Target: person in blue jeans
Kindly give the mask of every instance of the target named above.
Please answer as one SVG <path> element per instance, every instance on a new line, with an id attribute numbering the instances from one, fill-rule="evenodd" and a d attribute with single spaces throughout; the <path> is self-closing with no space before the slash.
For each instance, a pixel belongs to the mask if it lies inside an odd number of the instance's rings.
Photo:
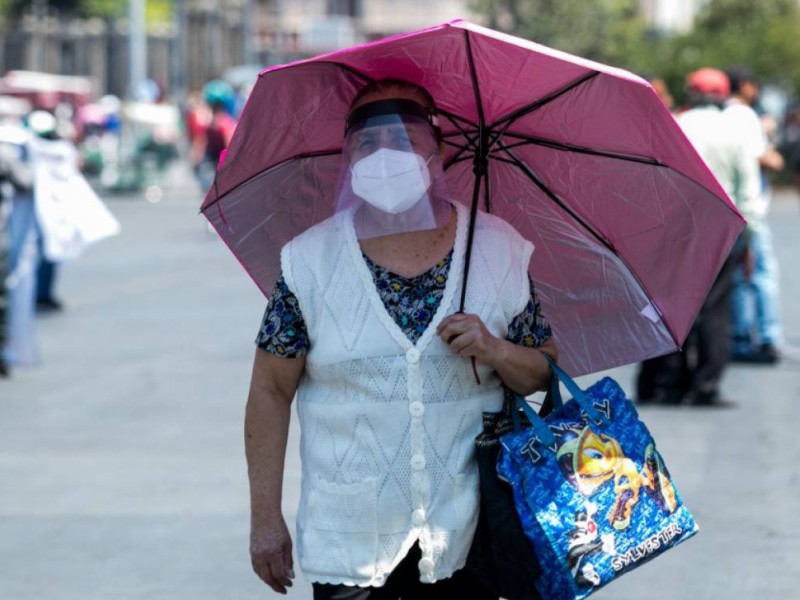
<path id="1" fill-rule="evenodd" d="M 768 121 L 761 118 L 754 109 L 757 104 L 759 93 L 758 81 L 748 69 L 736 68 L 728 71 L 731 88 L 731 97 L 728 101 L 724 114 L 729 120 L 731 128 L 739 132 L 746 141 L 750 155 L 757 160 L 761 169 L 761 187 L 759 196 L 754 205 L 755 209 L 749 216 L 749 245 L 744 253 L 745 261 L 733 272 L 732 317 L 732 333 L 733 337 L 732 360 L 740 362 L 773 364 L 779 361 L 778 343 L 781 337 L 781 327 L 779 313 L 779 277 L 778 264 L 773 247 L 771 231 L 767 219 L 771 198 L 771 190 L 767 176 L 767 172 L 780 172 L 784 166 L 784 159 L 770 142 L 765 125 Z"/>
<path id="2" fill-rule="evenodd" d="M 34 311 L 35 289 L 34 272 L 38 259 L 36 243 L 36 222 L 33 193 L 33 175 L 28 144 L 28 136 L 24 129 L 7 125 L 0 136 L 0 214 L 0 238 L 0 251 L 2 264 L 0 268 L 0 312 L 4 312 L 0 319 L 0 376 L 7 377 L 12 366 L 37 363 L 39 358 L 34 329 Z"/>
<path id="3" fill-rule="evenodd" d="M 6 219 L 4 201 L 2 194 L 0 194 L 0 377 L 4 378 L 9 376 L 9 367 L 3 355 L 2 349 L 4 348 L 7 335 L 6 331 L 8 315 L 8 295 L 6 285 L 6 281 L 8 274 L 8 265 L 10 254 L 8 238 L 6 231 Z"/>
<path id="4" fill-rule="evenodd" d="M 39 252 L 39 262 L 37 266 L 36 277 L 36 310 L 39 312 L 55 312 L 63 310 L 63 303 L 55 297 L 53 291 L 59 264 L 50 260 L 45 256 L 42 236 L 41 232 L 37 231 L 38 235 L 37 240 L 37 244 Z"/>
<path id="5" fill-rule="evenodd" d="M 772 243 L 772 232 L 765 222 L 752 229 L 749 242 L 749 263 L 739 267 L 733 273 L 732 313 L 733 317 L 733 361 L 769 364 L 777 363 L 780 359 L 777 343 L 781 335 L 781 328 L 778 305 L 779 291 L 779 270 Z"/>

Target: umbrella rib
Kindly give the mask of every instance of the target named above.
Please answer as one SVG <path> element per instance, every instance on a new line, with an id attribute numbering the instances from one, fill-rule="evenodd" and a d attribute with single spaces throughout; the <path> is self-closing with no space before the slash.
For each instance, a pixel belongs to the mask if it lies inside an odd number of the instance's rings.
<path id="1" fill-rule="evenodd" d="M 310 61 L 296 66 L 302 66 L 310 64 L 332 64 L 342 69 L 360 77 L 369 83 L 374 82 L 375 79 L 348 65 L 337 61 L 327 60 L 316 60 Z"/>
<path id="2" fill-rule="evenodd" d="M 521 117 L 533 112 L 546 105 L 579 86 L 599 75 L 599 71 L 591 71 L 559 89 L 536 101 L 520 108 L 508 115 L 499 119 L 490 125 L 490 129 L 494 131 L 500 126 L 505 124 L 502 130 L 497 135 L 495 142 L 505 131 L 512 124 Z"/>
<path id="3" fill-rule="evenodd" d="M 463 129 L 456 121 L 451 118 L 449 113 L 446 115 L 454 126 L 458 129 L 458 133 L 452 133 L 442 137 L 454 137 L 460 134 L 466 141 L 466 145 L 462 145 L 444 140 L 446 144 L 456 147 L 460 149 L 458 153 L 452 158 L 457 159 L 465 152 L 470 150 L 477 151 L 478 149 L 475 143 L 478 136 L 470 137 L 470 134 Z M 468 121 L 463 120 L 473 126 L 476 126 L 474 124 Z"/>
<path id="4" fill-rule="evenodd" d="M 457 121 L 450 119 L 451 123 L 458 129 L 458 132 L 454 132 L 442 137 L 452 137 L 460 134 L 464 138 L 466 139 L 469 146 L 476 150 L 475 140 L 477 137 L 470 139 L 470 133 L 465 130 L 459 125 Z M 477 134 L 477 131 L 473 132 Z M 472 123 L 469 124 L 474 126 Z"/>
<path id="5" fill-rule="evenodd" d="M 658 311 L 667 330 L 677 347 L 681 346 L 677 336 L 667 319 L 657 308 L 649 291 L 628 263 L 615 249 L 611 243 L 607 240 L 572 209 L 556 194 L 512 151 L 504 149 L 511 158 L 510 160 L 502 160 L 502 162 L 509 162 L 519 168 L 525 176 L 533 182 L 542 192 L 575 220 L 581 226 L 624 264 L 630 274 L 636 281 L 654 308 Z M 500 158 L 492 157 L 498 160 Z"/>
<path id="6" fill-rule="evenodd" d="M 662 162 L 654 158 L 618 153 L 609 151 L 597 150 L 539 137 L 515 133 L 505 133 L 505 137 L 521 140 L 520 142 L 512 144 L 499 143 L 505 152 L 511 149 L 528 145 L 536 145 L 564 151 L 604 157 L 656 166 L 664 166 Z"/>
<path id="7" fill-rule="evenodd" d="M 293 161 L 341 154 L 341 149 L 327 150 L 305 153 L 292 156 L 281 161 L 275 164 L 265 168 L 218 196 L 211 202 L 207 205 L 201 208 L 201 212 L 205 211 L 209 208 L 217 203 L 225 197 L 259 177 L 268 173 L 268 172 L 283 166 Z M 217 178 L 215 173 L 214 186 L 216 190 Z"/>
<path id="8" fill-rule="evenodd" d="M 476 145 L 475 142 L 479 136 L 477 135 L 472 138 L 468 138 L 467 146 L 459 146 L 455 144 L 452 144 L 460 148 L 459 152 L 454 155 L 444 166 L 445 171 L 452 165 L 465 160 L 474 160 L 475 157 L 480 150 Z M 470 150 L 472 148 L 473 154 L 466 156 L 463 155 Z"/>
<path id="9" fill-rule="evenodd" d="M 456 142 L 445 139 L 443 139 L 443 143 L 448 146 L 459 149 L 460 150 L 459 155 L 464 151 L 466 151 L 468 148 Z"/>
<path id="10" fill-rule="evenodd" d="M 450 169 L 450 168 L 456 164 L 470 160 L 472 160 L 472 156 L 460 156 L 462 157 L 448 161 L 444 168 L 446 170 Z"/>
<path id="11" fill-rule="evenodd" d="M 456 120 L 476 128 L 479 126 L 472 121 L 455 113 L 437 107 L 436 112 L 443 115 L 449 119 L 455 125 Z"/>
<path id="12" fill-rule="evenodd" d="M 478 130 L 476 129 L 468 131 L 462 129 L 455 132 L 451 132 L 443 135 L 444 138 L 453 137 L 460 135 L 464 137 L 475 136 L 477 137 Z"/>
<path id="13" fill-rule="evenodd" d="M 467 49 L 467 56 L 471 80 L 479 119 L 478 126 L 479 131 L 483 133 L 486 127 L 485 116 L 480 91 L 477 74 L 469 31 L 465 29 L 464 31 Z"/>

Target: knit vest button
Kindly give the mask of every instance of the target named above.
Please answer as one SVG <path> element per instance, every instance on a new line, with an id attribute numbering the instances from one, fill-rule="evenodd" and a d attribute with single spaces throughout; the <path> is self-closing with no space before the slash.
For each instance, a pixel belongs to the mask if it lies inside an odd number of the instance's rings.
<path id="1" fill-rule="evenodd" d="M 426 460 L 424 456 L 420 454 L 416 454 L 411 457 L 410 461 L 410 465 L 412 469 L 416 471 L 420 471 L 424 469 L 426 465 Z"/>
<path id="2" fill-rule="evenodd" d="M 435 566 L 433 560 L 429 558 L 424 558 L 419 561 L 418 566 L 419 570 L 421 574 L 431 574 L 433 571 Z"/>
<path id="3" fill-rule="evenodd" d="M 411 416 L 416 417 L 420 417 L 424 414 L 425 410 L 425 406 L 422 402 L 418 401 L 410 402 L 409 408 L 409 412 Z"/>
<path id="4" fill-rule="evenodd" d="M 419 362 L 420 358 L 420 351 L 416 348 L 410 348 L 406 353 L 407 362 L 411 364 L 415 364 Z"/>

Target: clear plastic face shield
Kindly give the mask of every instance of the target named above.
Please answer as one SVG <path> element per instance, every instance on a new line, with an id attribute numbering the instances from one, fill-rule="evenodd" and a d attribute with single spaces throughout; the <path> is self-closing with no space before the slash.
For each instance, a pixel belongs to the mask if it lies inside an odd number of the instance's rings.
<path id="1" fill-rule="evenodd" d="M 452 210 L 448 200 L 441 157 L 439 139 L 432 112 L 413 100 L 389 99 L 372 102 L 362 105 L 353 112 L 346 128 L 337 193 L 337 212 L 346 211 L 353 220 L 358 238 L 363 239 L 437 228 L 446 225 L 450 218 Z"/>

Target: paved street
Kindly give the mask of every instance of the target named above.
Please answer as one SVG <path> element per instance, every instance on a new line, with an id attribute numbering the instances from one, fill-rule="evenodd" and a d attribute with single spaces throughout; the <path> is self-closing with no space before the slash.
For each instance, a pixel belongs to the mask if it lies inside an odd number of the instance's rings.
<path id="1" fill-rule="evenodd" d="M 37 322 L 43 362 L 39 367 L 15 370 L 11 381 L 0 381 L 0 600 L 184 599 L 227 600 L 277 597 L 251 573 L 248 552 L 248 498 L 242 425 L 253 343 L 265 302 L 225 247 L 208 231 L 197 211 L 200 196 L 191 182 L 168 189 L 164 201 L 153 205 L 139 198 L 109 198 L 109 206 L 123 224 L 123 234 L 91 248 L 81 260 L 64 268 L 58 286 L 67 308 L 63 314 L 44 317 Z M 723 384 L 726 395 L 740 402 L 734 409 L 643 408 L 640 412 L 653 433 L 682 494 L 703 530 L 697 537 L 596 595 L 597 600 L 666 600 L 775 599 L 795 597 L 800 570 L 800 437 L 796 432 L 800 407 L 800 363 L 794 358 L 774 368 L 731 367 Z M 788 343 L 800 348 L 800 198 L 784 195 L 776 201 L 771 219 L 782 270 L 783 313 Z M 291 435 L 286 477 L 285 512 L 293 524 L 299 486 L 298 433 Z M 310 586 L 299 577 L 288 598 L 310 600 Z M 633 367 L 611 372 L 631 392 Z"/>

